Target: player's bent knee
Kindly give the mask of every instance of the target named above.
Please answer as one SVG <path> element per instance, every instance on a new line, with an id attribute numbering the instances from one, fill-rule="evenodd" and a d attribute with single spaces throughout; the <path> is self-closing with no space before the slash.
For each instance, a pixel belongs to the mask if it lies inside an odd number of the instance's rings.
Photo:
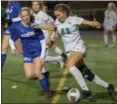
<path id="1" fill-rule="evenodd" d="M 75 66 L 75 61 L 73 60 L 68 60 L 66 66 L 68 69 L 74 66 Z"/>
<path id="2" fill-rule="evenodd" d="M 72 63 L 67 63 L 66 65 L 67 69 L 69 69 L 74 66 Z"/>
<path id="3" fill-rule="evenodd" d="M 79 68 L 82 74 L 87 80 L 92 81 L 93 81 L 93 80 L 95 76 L 91 71 L 92 70 L 88 69 L 86 65 L 83 65 L 80 67 Z"/>

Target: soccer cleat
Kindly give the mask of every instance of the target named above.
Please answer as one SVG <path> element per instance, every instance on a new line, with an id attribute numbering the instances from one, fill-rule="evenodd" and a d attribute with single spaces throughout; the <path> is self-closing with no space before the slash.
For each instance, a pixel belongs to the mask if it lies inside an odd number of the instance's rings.
<path id="1" fill-rule="evenodd" d="M 81 99 L 85 99 L 91 96 L 92 96 L 92 92 L 90 91 L 83 90 L 81 94 L 80 100 Z"/>
<path id="2" fill-rule="evenodd" d="M 52 97 L 52 93 L 53 92 L 49 91 L 45 93 L 45 97 L 47 98 L 51 98 Z"/>
<path id="3" fill-rule="evenodd" d="M 64 64 L 66 62 L 68 58 L 66 54 L 64 53 L 61 54 L 61 55 L 63 59 Z"/>
<path id="4" fill-rule="evenodd" d="M 108 91 L 108 92 L 111 98 L 114 100 L 116 99 L 116 93 L 114 85 L 110 84 L 109 85 L 108 89 L 107 87 Z"/>

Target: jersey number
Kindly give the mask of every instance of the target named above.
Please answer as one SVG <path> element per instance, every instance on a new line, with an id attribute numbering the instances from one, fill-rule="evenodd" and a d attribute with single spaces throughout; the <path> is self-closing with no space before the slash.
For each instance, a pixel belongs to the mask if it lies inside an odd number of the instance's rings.
<path id="1" fill-rule="evenodd" d="M 62 28 L 61 31 L 62 36 L 63 35 L 68 34 L 70 34 L 70 32 L 69 28 Z"/>

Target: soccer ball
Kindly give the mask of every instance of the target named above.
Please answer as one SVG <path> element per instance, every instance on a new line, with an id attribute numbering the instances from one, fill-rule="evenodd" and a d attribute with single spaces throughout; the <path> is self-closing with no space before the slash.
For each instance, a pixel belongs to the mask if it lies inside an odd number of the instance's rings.
<path id="1" fill-rule="evenodd" d="M 71 101 L 75 102 L 79 100 L 80 96 L 80 93 L 78 89 L 77 88 L 73 88 L 69 90 L 67 94 L 68 100 Z"/>

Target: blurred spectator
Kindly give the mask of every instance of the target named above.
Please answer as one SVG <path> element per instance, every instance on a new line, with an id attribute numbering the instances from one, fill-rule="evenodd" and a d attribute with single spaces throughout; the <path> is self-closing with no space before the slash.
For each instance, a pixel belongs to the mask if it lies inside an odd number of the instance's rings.
<path id="1" fill-rule="evenodd" d="M 104 24 L 103 22 L 104 30 L 104 46 L 108 46 L 108 36 L 109 32 L 111 32 L 112 40 L 113 43 L 111 43 L 113 44 L 108 47 L 115 47 L 116 45 L 116 32 L 117 18 L 117 10 L 116 6 L 113 2 L 109 2 L 111 3 L 108 3 L 108 6 L 106 11 L 105 12 L 105 13 L 104 17 L 105 15 L 104 20 Z"/>

